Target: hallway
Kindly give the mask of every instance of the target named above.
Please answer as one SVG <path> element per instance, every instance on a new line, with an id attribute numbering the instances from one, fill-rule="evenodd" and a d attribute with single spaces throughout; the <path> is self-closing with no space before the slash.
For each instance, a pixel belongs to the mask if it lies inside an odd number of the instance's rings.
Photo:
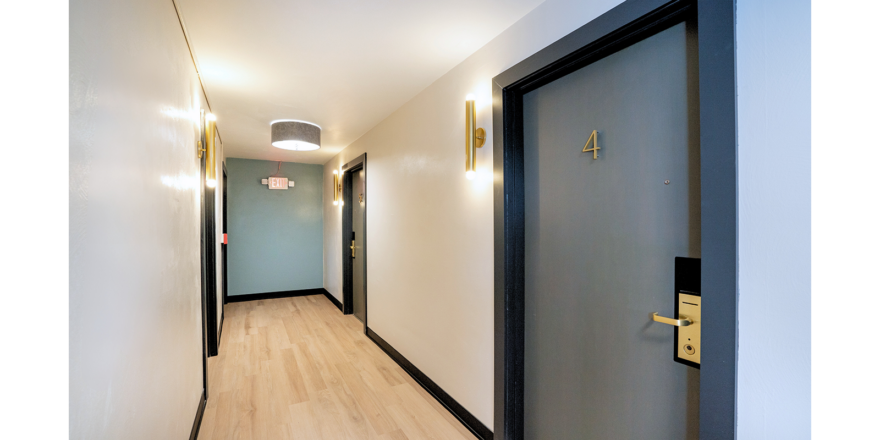
<path id="1" fill-rule="evenodd" d="M 861 196 L 813 178 L 811 2 L 783 0 L 543 0 L 351 1 L 73 0 L 57 8 L 9 17 L 64 15 L 59 38 L 42 36 L 40 25 L 7 38 L 24 57 L 6 71 L 26 77 L 53 71 L 58 109 L 51 111 L 33 93 L 47 91 L 48 82 L 29 87 L 7 80 L 12 89 L 28 90 L 22 105 L 5 106 L 17 119 L 8 131 L 27 134 L 8 148 L 20 156 L 9 168 L 23 173 L 5 187 L 22 205 L 5 218 L 41 228 L 38 232 L 7 231 L 27 244 L 10 261 L 42 267 L 9 296 L 67 310 L 43 340 L 62 341 L 64 350 L 20 342 L 29 349 L 67 355 L 66 372 L 51 388 L 69 393 L 63 400 L 32 391 L 51 364 L 20 355 L 39 379 L 22 381 L 29 400 L 13 400 L 65 406 L 70 440 L 345 439 L 529 440 L 540 439 L 809 439 L 811 426 L 813 310 L 811 269 L 838 265 L 823 292 L 862 292 L 842 283 L 880 264 L 845 252 L 811 255 L 816 229 L 880 256 L 876 194 Z M 836 135 L 822 142 L 847 175 L 864 165 L 851 188 L 877 181 L 874 163 Z M 834 345 L 855 368 L 872 369 L 870 345 L 853 344 L 854 322 L 872 322 L 845 309 L 848 337 Z M 820 191 L 834 194 L 831 212 L 857 204 L 857 214 L 814 224 L 812 198 Z M 32 63 L 52 54 L 26 49 L 18 40 L 58 40 L 61 65 L 44 71 Z M 68 299 L 33 297 L 35 285 L 66 278 Z M 860 112 L 834 129 L 841 137 L 879 118 Z M 47 156 L 68 166 L 45 172 L 42 149 L 67 144 L 68 151 Z M 44 254 L 67 261 L 61 271 L 45 269 Z M 848 79 L 875 71 L 869 64 L 842 71 Z M 867 389 L 859 375 L 846 374 L 846 388 Z M 865 52 L 839 47 L 845 58 L 865 58 Z M 64 137 L 47 141 L 43 132 L 61 127 Z M 32 209 L 49 206 L 65 212 L 44 215 Z M 41 197 L 65 193 L 67 199 L 45 203 Z M 63 229 L 42 224 L 67 218 Z M 41 310 L 25 303 L 9 310 Z"/>
<path id="2" fill-rule="evenodd" d="M 323 295 L 230 303 L 226 305 L 219 355 L 209 359 L 209 397 L 198 439 L 215 439 L 471 439 L 476 438 L 363 333 L 363 324 L 352 315 L 345 316 Z"/>

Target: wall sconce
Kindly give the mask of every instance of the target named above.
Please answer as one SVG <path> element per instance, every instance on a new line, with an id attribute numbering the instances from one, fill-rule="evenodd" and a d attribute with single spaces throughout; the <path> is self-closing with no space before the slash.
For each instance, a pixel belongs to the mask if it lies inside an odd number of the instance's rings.
<path id="1" fill-rule="evenodd" d="M 486 136 L 484 128 L 476 128 L 475 115 L 475 99 L 472 94 L 468 94 L 466 98 L 466 115 L 465 119 L 466 131 L 466 176 L 469 180 L 473 179 L 476 173 L 476 169 L 475 165 L 476 159 L 476 149 L 480 148 L 484 145 Z"/>
<path id="2" fill-rule="evenodd" d="M 336 206 L 340 204 L 341 192 L 340 176 L 338 170 L 333 170 L 333 184 L 334 192 L 333 205 Z"/>
<path id="3" fill-rule="evenodd" d="M 216 128 L 216 117 L 211 113 L 207 113 L 205 117 L 206 151 L 206 186 L 212 188 L 216 187 L 217 178 L 216 177 L 216 148 L 215 144 Z"/>

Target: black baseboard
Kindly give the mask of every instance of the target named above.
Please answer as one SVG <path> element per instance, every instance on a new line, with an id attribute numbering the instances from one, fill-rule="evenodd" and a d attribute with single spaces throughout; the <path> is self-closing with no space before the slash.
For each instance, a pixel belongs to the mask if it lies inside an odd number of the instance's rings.
<path id="1" fill-rule="evenodd" d="M 201 396 L 199 404 L 189 439 L 192 440 L 196 440 L 198 436 L 199 431 L 201 422 L 203 417 L 206 406 L 206 400 L 204 390 Z"/>
<path id="2" fill-rule="evenodd" d="M 367 327 L 367 336 L 372 340 L 417 382 L 427 391 L 432 395 L 466 427 L 476 436 L 483 440 L 493 440 L 493 432 L 487 427 L 410 362 L 371 329 Z"/>
<path id="3" fill-rule="evenodd" d="M 316 295 L 323 295 L 341 311 L 343 310 L 343 304 L 324 288 L 296 290 L 274 292 L 227 296 L 227 303 L 272 299 Z M 221 325 L 220 330 L 222 333 L 222 324 L 223 316 L 221 316 Z M 219 333 L 218 335 L 218 348 L 219 346 Z"/>
<path id="4" fill-rule="evenodd" d="M 324 294 L 327 298 L 329 300 L 342 312 L 343 311 L 343 307 L 342 303 L 331 294 L 325 289 L 322 289 Z"/>
<path id="5" fill-rule="evenodd" d="M 303 296 L 324 294 L 325 289 L 321 288 L 316 288 L 314 289 L 291 290 L 285 291 L 271 292 L 240 295 L 228 296 L 226 301 L 230 303 L 259 300 L 293 297 Z"/>

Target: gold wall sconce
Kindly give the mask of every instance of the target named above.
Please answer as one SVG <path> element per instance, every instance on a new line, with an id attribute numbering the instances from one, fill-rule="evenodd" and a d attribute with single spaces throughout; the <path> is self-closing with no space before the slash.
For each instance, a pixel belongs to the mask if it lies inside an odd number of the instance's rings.
<path id="1" fill-rule="evenodd" d="M 342 191 L 339 171 L 334 169 L 333 174 L 333 184 L 334 192 L 333 205 L 336 206 L 341 204 L 343 202 L 341 201 Z"/>
<path id="2" fill-rule="evenodd" d="M 476 173 L 476 149 L 480 148 L 484 145 L 486 137 L 484 128 L 477 128 L 475 120 L 475 99 L 472 94 L 468 94 L 466 98 L 466 115 L 465 119 L 466 137 L 466 176 L 468 180 L 473 179 Z"/>
<path id="3" fill-rule="evenodd" d="M 212 188 L 216 187 L 217 180 L 216 173 L 216 117 L 211 113 L 207 113 L 205 116 L 205 132 L 206 146 L 205 150 L 206 158 L 206 186 Z"/>
<path id="4" fill-rule="evenodd" d="M 200 137 L 197 143 L 197 155 L 200 160 L 207 151 L 206 145 L 204 145 Z M 199 117 L 199 123 L 205 122 L 205 127 L 200 127 L 199 137 L 201 136 L 203 131 L 207 126 L 207 122 L 205 118 L 205 110 L 200 108 Z"/>

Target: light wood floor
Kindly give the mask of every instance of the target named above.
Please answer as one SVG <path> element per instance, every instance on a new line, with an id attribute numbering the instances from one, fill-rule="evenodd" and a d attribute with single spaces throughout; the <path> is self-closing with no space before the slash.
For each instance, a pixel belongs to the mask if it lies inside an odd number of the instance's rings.
<path id="1" fill-rule="evenodd" d="M 363 334 L 363 324 L 351 315 L 345 316 L 323 295 L 226 304 L 219 356 L 209 358 L 209 396 L 198 439 L 394 439 L 476 439 L 473 435 L 376 345 Z"/>

